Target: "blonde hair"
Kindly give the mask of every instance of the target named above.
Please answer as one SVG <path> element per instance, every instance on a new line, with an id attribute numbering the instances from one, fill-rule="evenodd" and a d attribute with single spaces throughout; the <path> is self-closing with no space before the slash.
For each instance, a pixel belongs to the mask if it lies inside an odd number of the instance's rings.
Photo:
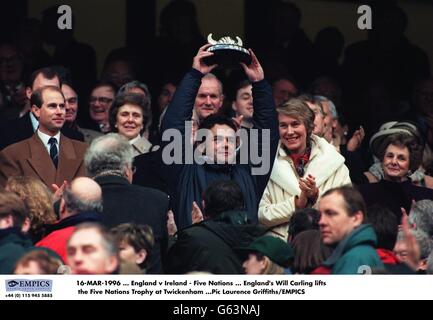
<path id="1" fill-rule="evenodd" d="M 307 143 L 314 129 L 314 124 L 315 114 L 302 99 L 296 98 L 292 98 L 284 103 L 276 109 L 278 114 L 282 114 L 297 119 L 303 123 L 306 129 L 307 133 Z"/>
<path id="2" fill-rule="evenodd" d="M 256 252 L 252 252 L 256 257 L 257 261 L 265 261 L 265 267 L 261 274 L 285 274 L 284 269 L 284 268 L 274 262 L 268 257 L 262 253 L 257 251 Z"/>
<path id="3" fill-rule="evenodd" d="M 268 258 L 269 257 L 264 256 L 264 258 L 266 261 L 266 266 L 262 274 L 271 274 L 275 275 L 280 274 L 284 274 L 284 268 L 280 266 Z"/>
<path id="4" fill-rule="evenodd" d="M 38 234 L 42 229 L 44 224 L 49 224 L 54 223 L 57 219 L 53 207 L 53 195 L 46 185 L 36 178 L 28 176 L 16 176 L 9 178 L 6 184 L 6 189 L 17 194 L 22 199 L 26 206 L 31 220 L 31 225 L 30 229 L 34 234 Z"/>

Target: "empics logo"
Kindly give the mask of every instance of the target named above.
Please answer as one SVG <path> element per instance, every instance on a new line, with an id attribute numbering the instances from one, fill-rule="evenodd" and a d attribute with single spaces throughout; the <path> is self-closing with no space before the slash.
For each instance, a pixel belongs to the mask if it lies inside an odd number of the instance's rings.
<path id="1" fill-rule="evenodd" d="M 34 292 L 52 292 L 52 280 L 44 279 L 33 280 L 23 279 L 13 279 L 11 280 L 5 280 L 6 284 L 6 291 L 13 291 Z"/>
<path id="2" fill-rule="evenodd" d="M 6 284 L 7 282 L 6 287 L 8 287 L 12 288 L 19 284 L 17 281 L 13 280 L 6 281 Z"/>

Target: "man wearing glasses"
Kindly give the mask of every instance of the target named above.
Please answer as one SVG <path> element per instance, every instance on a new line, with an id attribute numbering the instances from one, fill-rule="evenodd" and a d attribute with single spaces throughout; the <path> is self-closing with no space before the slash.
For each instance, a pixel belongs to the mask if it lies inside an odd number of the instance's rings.
<path id="1" fill-rule="evenodd" d="M 92 123 L 89 127 L 90 129 L 94 129 L 103 133 L 110 132 L 109 117 L 109 111 L 114 100 L 116 91 L 112 85 L 108 83 L 100 83 L 94 87 L 91 93 L 89 100 L 89 112 Z"/>
<path id="2" fill-rule="evenodd" d="M 61 89 L 65 99 L 65 106 L 66 112 L 65 119 L 65 123 L 64 127 L 80 132 L 84 137 L 84 141 L 89 144 L 97 137 L 102 135 L 102 133 L 98 131 L 90 129 L 86 129 L 82 128 L 78 125 L 76 120 L 79 106 L 78 96 L 76 92 L 71 83 L 63 80 L 62 84 Z"/>

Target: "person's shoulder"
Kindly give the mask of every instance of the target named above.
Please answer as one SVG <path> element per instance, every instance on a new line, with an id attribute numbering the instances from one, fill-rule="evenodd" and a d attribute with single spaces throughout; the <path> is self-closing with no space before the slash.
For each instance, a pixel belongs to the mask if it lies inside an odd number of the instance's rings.
<path id="1" fill-rule="evenodd" d="M 4 154 L 20 156 L 20 154 L 16 152 L 19 152 L 17 151 L 23 152 L 21 151 L 29 149 L 30 144 L 34 143 L 32 140 L 32 138 L 29 138 L 22 140 L 9 145 L 0 151 Z"/>
<path id="2" fill-rule="evenodd" d="M 66 137 L 68 136 L 62 135 L 62 137 L 63 141 L 67 141 L 73 145 L 75 149 L 82 150 L 86 151 L 89 146 L 87 143 L 77 140 Z"/>
<path id="3" fill-rule="evenodd" d="M 130 183 L 130 188 L 136 192 L 144 195 L 152 197 L 159 201 L 169 201 L 169 196 L 165 193 L 159 190 L 152 188 L 137 185 L 131 184 Z"/>

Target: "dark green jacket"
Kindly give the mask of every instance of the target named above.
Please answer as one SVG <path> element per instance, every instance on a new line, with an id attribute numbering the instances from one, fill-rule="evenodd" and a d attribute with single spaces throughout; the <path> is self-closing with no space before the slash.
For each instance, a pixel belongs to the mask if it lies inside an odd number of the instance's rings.
<path id="1" fill-rule="evenodd" d="M 365 269 L 367 273 L 371 270 L 384 268 L 384 266 L 376 252 L 375 247 L 377 242 L 377 238 L 373 229 L 370 225 L 364 224 L 357 228 L 339 243 L 331 255 L 323 264 L 324 266 L 332 269 L 332 274 L 363 274 Z"/>
<path id="2" fill-rule="evenodd" d="M 216 218 L 204 221 L 181 230 L 177 233 L 177 240 L 169 250 L 164 263 L 164 267 L 165 273 L 172 274 L 183 274 L 194 271 L 209 272 L 213 274 L 243 274 L 242 262 L 233 249 L 235 247 L 243 247 L 247 246 L 257 237 L 264 234 L 265 229 L 259 226 L 247 224 L 247 219 L 246 212 L 240 211 L 229 211 L 221 214 Z"/>
<path id="3" fill-rule="evenodd" d="M 33 245 L 29 237 L 19 232 L 18 228 L 8 228 L 0 230 L 0 274 L 12 274 L 14 267 L 16 263 L 29 249 L 33 247 Z"/>

